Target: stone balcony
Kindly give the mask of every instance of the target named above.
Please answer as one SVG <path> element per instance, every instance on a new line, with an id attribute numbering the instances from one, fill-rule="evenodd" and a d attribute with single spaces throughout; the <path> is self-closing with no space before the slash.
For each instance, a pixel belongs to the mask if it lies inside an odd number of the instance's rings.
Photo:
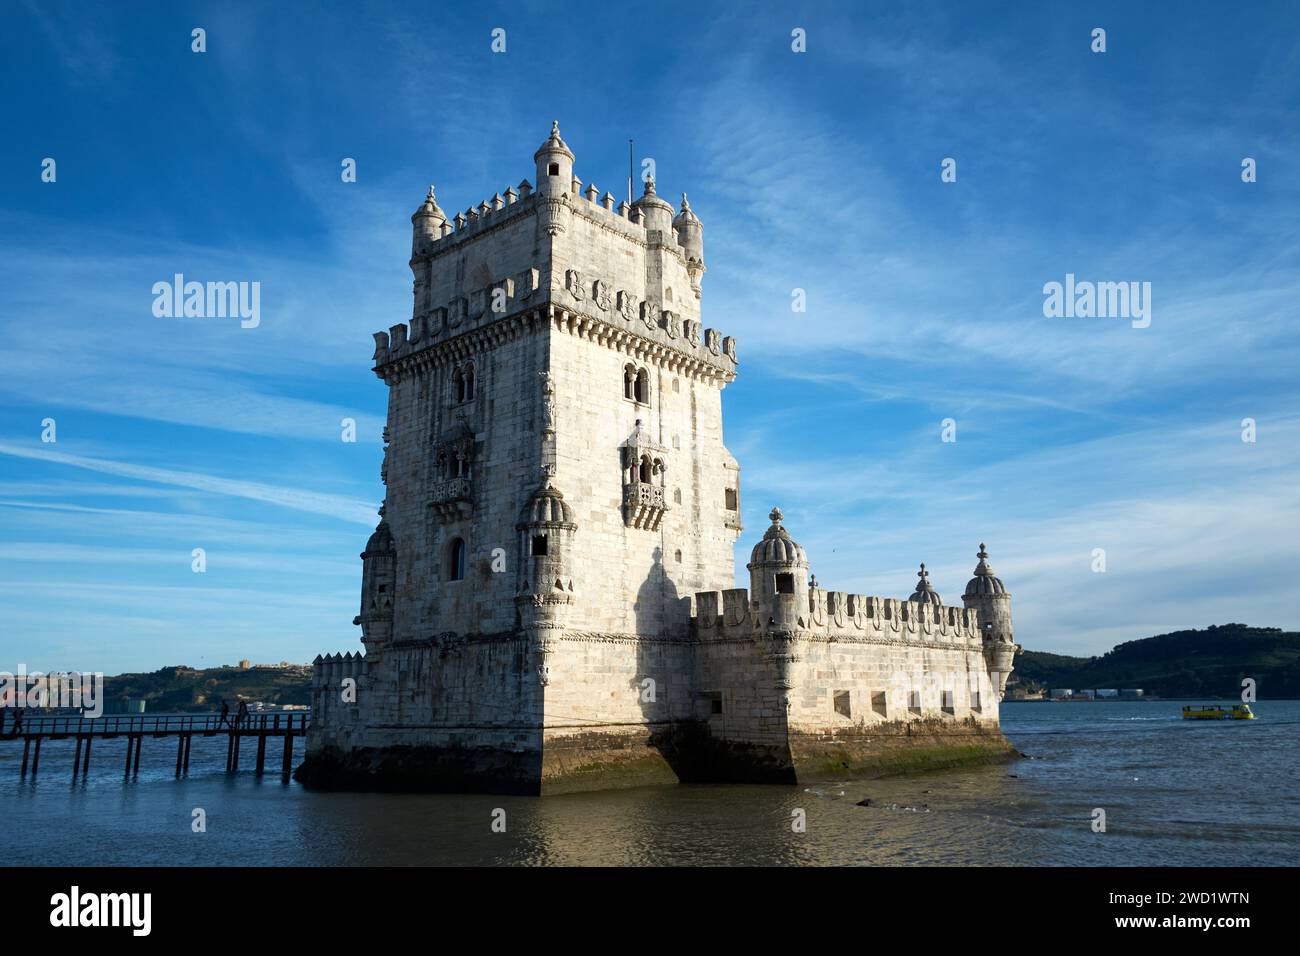
<path id="1" fill-rule="evenodd" d="M 657 530 L 666 509 L 664 487 L 642 482 L 624 484 L 623 506 L 625 522 L 628 526 L 640 529 Z"/>
<path id="2" fill-rule="evenodd" d="M 429 503 L 430 510 L 436 517 L 468 517 L 472 503 L 472 481 L 464 476 L 439 481 L 433 485 Z"/>

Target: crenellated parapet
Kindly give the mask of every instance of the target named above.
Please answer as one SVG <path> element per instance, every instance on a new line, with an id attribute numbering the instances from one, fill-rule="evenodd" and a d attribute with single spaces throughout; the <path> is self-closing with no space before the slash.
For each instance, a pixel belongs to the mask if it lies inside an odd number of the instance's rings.
<path id="1" fill-rule="evenodd" d="M 798 637 L 811 640 L 904 643 L 923 645 L 964 646 L 978 651 L 983 646 L 983 630 L 978 610 L 922 604 L 895 598 L 870 596 L 812 588 L 808 589 L 806 602 L 792 606 L 793 618 L 788 628 Z M 781 623 L 766 602 L 751 601 L 748 588 L 696 593 L 693 630 L 698 641 L 759 640 Z M 777 594 L 778 601 L 787 595 Z"/>
<path id="2" fill-rule="evenodd" d="M 343 689 L 343 680 L 352 679 L 359 682 L 369 671 L 369 662 L 364 654 L 350 652 L 346 654 L 318 655 L 313 662 L 312 689 L 313 695 Z"/>

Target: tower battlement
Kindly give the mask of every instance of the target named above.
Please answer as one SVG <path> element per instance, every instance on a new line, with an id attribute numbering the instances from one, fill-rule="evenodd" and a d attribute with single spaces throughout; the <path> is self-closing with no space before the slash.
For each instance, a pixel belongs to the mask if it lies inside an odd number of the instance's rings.
<path id="1" fill-rule="evenodd" d="M 775 620 L 793 618 L 796 629 L 810 639 L 858 641 L 898 641 L 919 644 L 963 645 L 981 650 L 985 637 L 977 609 L 917 603 L 907 599 L 859 595 L 811 587 L 805 605 L 800 606 L 797 594 L 776 595 L 776 607 L 750 600 L 748 588 L 696 593 L 692 629 L 698 640 L 756 639 L 775 626 Z"/>

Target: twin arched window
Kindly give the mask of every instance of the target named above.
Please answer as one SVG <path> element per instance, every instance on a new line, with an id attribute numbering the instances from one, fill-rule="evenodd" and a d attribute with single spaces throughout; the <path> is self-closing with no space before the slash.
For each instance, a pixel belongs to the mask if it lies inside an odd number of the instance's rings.
<path id="1" fill-rule="evenodd" d="M 650 382 L 648 371 L 644 368 L 639 368 L 629 363 L 624 370 L 624 398 L 640 404 L 649 404 Z"/>
<path id="2" fill-rule="evenodd" d="M 459 405 L 473 400 L 475 389 L 475 377 L 472 362 L 457 368 L 452 372 L 452 390 L 454 402 Z"/>
<path id="3" fill-rule="evenodd" d="M 665 470 L 664 461 L 660 458 L 652 458 L 648 455 L 642 455 L 632 466 L 631 480 L 643 484 L 654 484 L 654 476 L 663 474 Z"/>

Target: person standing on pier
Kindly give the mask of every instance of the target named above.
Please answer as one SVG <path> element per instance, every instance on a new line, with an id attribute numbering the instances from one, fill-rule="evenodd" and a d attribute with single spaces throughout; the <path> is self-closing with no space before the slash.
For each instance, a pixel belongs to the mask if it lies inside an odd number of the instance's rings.
<path id="1" fill-rule="evenodd" d="M 219 728 L 224 724 L 229 726 L 228 714 L 229 716 L 229 705 L 223 698 L 221 701 L 221 710 L 218 725 Z"/>
<path id="2" fill-rule="evenodd" d="M 249 709 L 246 701 L 240 700 L 238 708 L 235 723 L 236 729 L 242 724 L 247 724 L 249 716 Z"/>

